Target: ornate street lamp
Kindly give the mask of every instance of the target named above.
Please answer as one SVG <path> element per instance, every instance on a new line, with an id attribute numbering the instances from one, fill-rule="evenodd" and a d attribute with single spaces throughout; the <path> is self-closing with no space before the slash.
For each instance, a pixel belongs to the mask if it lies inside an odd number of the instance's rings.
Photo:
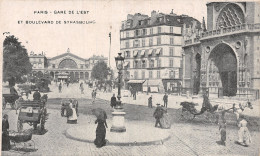
<path id="1" fill-rule="evenodd" d="M 123 110 L 121 102 L 121 84 L 122 72 L 124 61 L 124 57 L 121 56 L 121 53 L 118 53 L 118 55 L 116 58 L 115 56 L 116 66 L 118 70 L 118 97 L 117 95 L 118 100 L 116 106 L 114 110 L 114 112 L 112 112 L 113 118 L 112 126 L 110 130 L 112 132 L 126 132 L 126 129 L 124 123 L 124 117 L 126 113 Z"/>

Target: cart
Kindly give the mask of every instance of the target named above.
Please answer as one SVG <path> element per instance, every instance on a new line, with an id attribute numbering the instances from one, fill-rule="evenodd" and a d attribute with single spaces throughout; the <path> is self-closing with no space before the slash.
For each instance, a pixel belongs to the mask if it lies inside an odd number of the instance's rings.
<path id="1" fill-rule="evenodd" d="M 21 132 L 23 129 L 23 123 L 27 123 L 28 124 L 31 126 L 33 125 L 34 129 L 37 129 L 37 124 L 40 124 L 40 128 L 41 132 L 43 132 L 46 120 L 47 120 L 47 110 L 45 106 L 45 102 L 43 101 L 21 101 L 20 104 L 19 112 L 18 116 L 17 127 L 18 132 Z"/>
<path id="2" fill-rule="evenodd" d="M 16 105 L 15 104 L 16 100 L 20 99 L 19 98 L 19 95 L 15 94 L 2 94 L 3 96 L 3 100 L 2 109 L 5 109 L 7 104 L 9 103 L 12 109 L 16 109 Z"/>
<path id="3" fill-rule="evenodd" d="M 29 147 L 33 147 L 34 152 L 35 150 L 35 143 L 32 139 L 32 132 L 30 131 L 17 132 L 13 131 L 9 131 L 9 136 L 11 143 L 15 144 L 14 145 L 14 148 L 19 151 L 20 148 L 17 147 L 20 147 L 24 149 L 27 149 Z"/>

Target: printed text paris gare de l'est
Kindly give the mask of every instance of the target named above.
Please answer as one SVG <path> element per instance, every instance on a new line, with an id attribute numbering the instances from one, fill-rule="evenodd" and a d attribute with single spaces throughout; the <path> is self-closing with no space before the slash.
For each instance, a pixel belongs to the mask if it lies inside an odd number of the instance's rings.
<path id="1" fill-rule="evenodd" d="M 34 14 L 53 14 L 51 13 L 56 14 L 88 14 L 89 12 L 90 11 L 82 10 L 56 10 L 52 11 L 34 11 Z"/>

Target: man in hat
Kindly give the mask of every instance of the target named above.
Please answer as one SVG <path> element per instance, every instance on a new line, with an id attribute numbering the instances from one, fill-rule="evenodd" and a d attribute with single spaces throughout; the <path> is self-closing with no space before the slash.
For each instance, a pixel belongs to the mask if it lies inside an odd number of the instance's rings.
<path id="1" fill-rule="evenodd" d="M 159 105 L 161 104 L 157 104 L 156 103 L 157 107 L 153 115 L 154 116 L 156 120 L 155 126 L 156 128 L 159 123 L 160 127 L 161 128 L 162 128 L 162 124 L 161 124 L 160 120 L 163 116 L 164 111 L 163 108 Z"/>
<path id="2" fill-rule="evenodd" d="M 39 101 L 41 97 L 41 95 L 37 87 L 36 90 L 33 95 L 33 100 L 35 101 Z"/>
<path id="3" fill-rule="evenodd" d="M 167 108 L 168 102 L 168 96 L 166 92 L 163 98 L 164 103 L 164 107 Z"/>

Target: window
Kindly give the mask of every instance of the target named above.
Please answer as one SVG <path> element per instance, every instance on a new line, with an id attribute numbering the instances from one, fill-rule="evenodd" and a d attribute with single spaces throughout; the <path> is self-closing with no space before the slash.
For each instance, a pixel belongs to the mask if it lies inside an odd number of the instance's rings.
<path id="1" fill-rule="evenodd" d="M 150 38 L 149 41 L 149 46 L 152 46 L 153 44 L 153 38 Z"/>
<path id="2" fill-rule="evenodd" d="M 147 24 L 150 25 L 150 20 L 151 22 L 150 18 L 148 21 L 147 19 Z"/>
<path id="3" fill-rule="evenodd" d="M 161 27 L 158 27 L 158 33 L 161 33 Z"/>
<path id="4" fill-rule="evenodd" d="M 126 57 L 130 57 L 130 51 L 126 51 Z"/>
<path id="5" fill-rule="evenodd" d="M 142 39 L 142 46 L 145 47 L 145 39 Z"/>
<path id="6" fill-rule="evenodd" d="M 173 67 L 173 59 L 170 59 L 170 61 L 169 66 L 172 67 Z"/>
<path id="7" fill-rule="evenodd" d="M 40 64 L 42 61 L 40 58 L 39 60 Z"/>
<path id="8" fill-rule="evenodd" d="M 55 68 L 55 64 L 52 64 L 52 68 Z"/>
<path id="9" fill-rule="evenodd" d="M 173 45 L 173 38 L 170 38 L 170 45 Z"/>
<path id="10" fill-rule="evenodd" d="M 149 71 L 149 78 L 153 78 L 153 72 L 151 71 Z"/>
<path id="11" fill-rule="evenodd" d="M 154 34 L 153 33 L 153 28 L 150 28 L 150 35 Z"/>
<path id="12" fill-rule="evenodd" d="M 139 25 L 142 25 L 142 21 L 139 21 Z"/>
<path id="13" fill-rule="evenodd" d="M 139 65 L 138 61 L 135 61 L 135 68 L 138 68 L 139 66 Z"/>
<path id="14" fill-rule="evenodd" d="M 82 68 L 80 69 L 83 69 L 83 65 L 79 66 Z"/>
<path id="15" fill-rule="evenodd" d="M 126 41 L 125 43 L 125 47 L 128 48 L 129 48 L 129 41 Z"/>
<path id="16" fill-rule="evenodd" d="M 143 35 L 146 35 L 147 31 L 146 33 L 146 29 L 143 29 L 142 31 Z"/>
<path id="17" fill-rule="evenodd" d="M 139 44 L 139 40 L 134 40 L 134 47 L 139 47 L 140 45 Z"/>
<path id="18" fill-rule="evenodd" d="M 146 68 L 146 61 L 144 60 L 142 60 L 142 68 Z"/>
<path id="19" fill-rule="evenodd" d="M 136 70 L 134 73 L 134 78 L 137 79 L 138 79 L 138 72 Z"/>
<path id="20" fill-rule="evenodd" d="M 157 40 L 157 45 L 160 45 L 161 43 L 161 37 L 158 37 Z"/>
<path id="21" fill-rule="evenodd" d="M 150 68 L 154 68 L 154 60 L 150 60 L 149 68 L 150 66 Z"/>
<path id="22" fill-rule="evenodd" d="M 129 37 L 129 32 L 127 30 L 126 35 L 126 37 Z"/>
<path id="23" fill-rule="evenodd" d="M 157 78 L 160 78 L 160 71 L 157 71 Z"/>
<path id="24" fill-rule="evenodd" d="M 142 79 L 145 79 L 145 71 L 142 71 Z"/>
<path id="25" fill-rule="evenodd" d="M 84 66 L 87 68 L 89 68 L 89 65 L 87 64 Z"/>
<path id="26" fill-rule="evenodd" d="M 135 35 L 138 36 L 139 36 L 139 30 L 135 30 Z"/>
<path id="27" fill-rule="evenodd" d="M 173 33 L 173 27 L 171 25 L 170 29 L 170 33 Z"/>
<path id="28" fill-rule="evenodd" d="M 159 58 L 157 61 L 157 67 L 161 67 L 161 60 Z"/>
<path id="29" fill-rule="evenodd" d="M 170 56 L 174 56 L 173 52 L 173 48 L 171 46 L 170 51 Z"/>

